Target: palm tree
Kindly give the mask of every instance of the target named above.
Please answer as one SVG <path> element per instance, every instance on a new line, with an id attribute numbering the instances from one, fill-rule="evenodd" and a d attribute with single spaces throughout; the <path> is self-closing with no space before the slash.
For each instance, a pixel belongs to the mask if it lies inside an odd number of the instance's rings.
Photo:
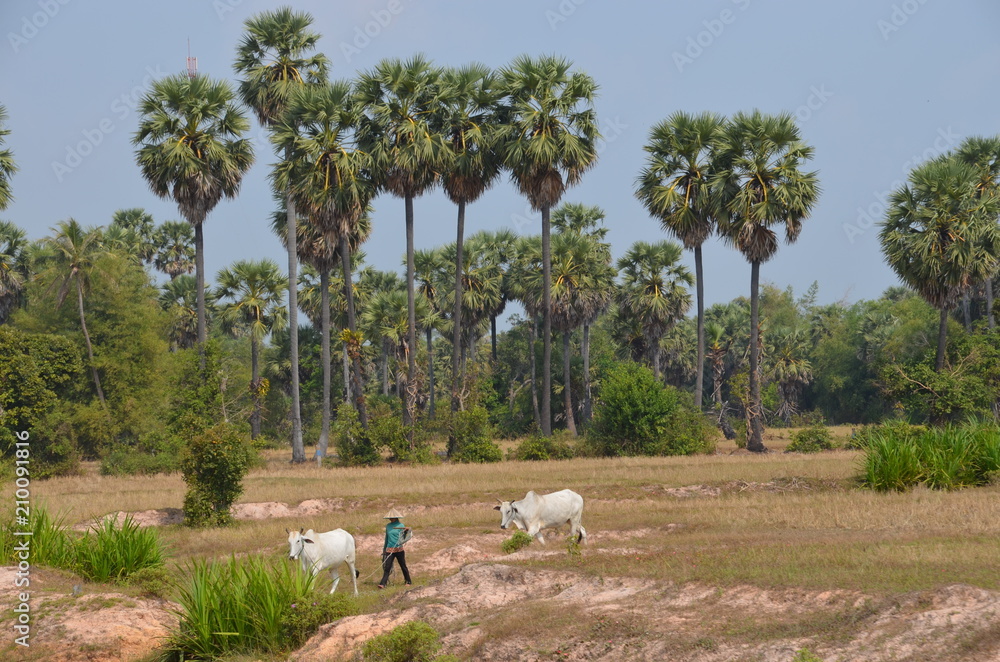
<path id="1" fill-rule="evenodd" d="M 5 123 L 8 117 L 5 107 L 0 104 L 0 210 L 5 210 L 13 199 L 10 184 L 10 179 L 18 169 L 13 159 L 13 154 L 11 150 L 4 148 L 5 136 L 10 135 L 10 130 L 5 128 Z"/>
<path id="2" fill-rule="evenodd" d="M 217 275 L 219 297 L 228 301 L 221 307 L 220 316 L 224 329 L 236 337 L 249 337 L 251 344 L 251 357 L 252 377 L 249 389 L 252 395 L 253 409 L 250 419 L 251 427 L 251 438 L 256 439 L 260 433 L 262 400 L 268 389 L 268 383 L 260 378 L 259 359 L 260 342 L 274 330 L 284 326 L 285 321 L 283 293 L 287 286 L 286 278 L 272 259 L 256 260 L 240 260 L 221 270 Z"/>
<path id="3" fill-rule="evenodd" d="M 6 323 L 14 309 L 21 303 L 24 289 L 30 274 L 28 244 L 26 233 L 12 222 L 0 220 L 0 325 Z"/>
<path id="4" fill-rule="evenodd" d="M 381 184 L 389 193 L 404 200 L 405 207 L 406 273 L 408 308 L 408 330 L 407 387 L 405 391 L 404 424 L 410 427 L 408 433 L 412 443 L 415 397 L 412 387 L 415 376 L 416 318 L 414 272 L 414 225 L 413 200 L 431 189 L 453 159 L 453 154 L 444 143 L 440 131 L 442 72 L 420 54 L 408 60 L 386 59 L 359 77 L 357 98 L 366 111 L 365 131 L 370 137 Z"/>
<path id="5" fill-rule="evenodd" d="M 252 109 L 263 126 L 273 128 L 284 118 L 290 99 L 303 87 L 325 83 L 329 61 L 320 53 L 309 54 L 315 47 L 320 35 L 310 30 L 313 19 L 310 14 L 281 7 L 275 10 L 260 12 L 244 22 L 245 33 L 237 51 L 234 69 L 239 78 L 239 96 Z M 288 266 L 288 313 L 291 367 L 291 413 L 293 462 L 305 461 L 302 437 L 299 376 L 296 225 L 296 208 L 290 192 L 290 182 L 281 189 L 287 194 L 286 207 L 288 218 L 285 243 L 287 248 Z"/>
<path id="6" fill-rule="evenodd" d="M 596 141 L 599 137 L 593 103 L 597 87 L 592 78 L 583 72 L 570 73 L 571 62 L 555 56 L 543 56 L 537 59 L 521 55 L 501 71 L 503 87 L 509 98 L 509 121 L 502 128 L 504 163 L 521 192 L 542 216 L 542 267 L 544 286 L 542 300 L 543 328 L 543 358 L 542 435 L 551 436 L 551 275 L 550 210 L 558 203 L 567 187 L 579 183 L 582 177 L 597 161 Z"/>
<path id="7" fill-rule="evenodd" d="M 137 147 L 136 160 L 153 193 L 162 198 L 172 198 L 177 202 L 180 213 L 194 229 L 198 309 L 198 337 L 201 365 L 204 369 L 204 347 L 206 336 L 203 224 L 208 214 L 223 197 L 233 198 L 238 194 L 242 178 L 254 161 L 251 142 L 241 137 L 249 128 L 247 117 L 234 101 L 234 94 L 228 83 L 199 75 L 192 78 L 179 73 L 154 82 L 151 90 L 140 102 L 140 125 L 132 141 Z"/>
<path id="8" fill-rule="evenodd" d="M 919 166 L 910 173 L 909 182 L 891 194 L 888 213 L 879 235 L 883 253 L 889 265 L 905 284 L 911 287 L 940 312 L 940 320 L 935 371 L 944 369 L 948 313 L 965 291 L 995 274 L 1000 247 L 1000 234 L 996 222 L 999 200 L 993 195 L 980 196 L 978 187 L 980 182 L 978 169 L 953 157 L 942 157 Z"/>
<path id="9" fill-rule="evenodd" d="M 163 285 L 158 299 L 161 306 L 170 316 L 171 320 L 168 335 L 174 349 L 189 349 L 197 345 L 197 288 L 196 279 L 188 274 L 181 274 Z M 206 305 L 209 315 L 214 314 L 216 297 L 214 292 L 210 290 L 206 293 Z"/>
<path id="10" fill-rule="evenodd" d="M 604 313 L 612 301 L 617 273 L 611 264 L 610 244 L 603 243 L 609 229 L 602 226 L 606 214 L 599 206 L 590 206 L 579 203 L 565 203 L 552 212 L 551 221 L 559 233 L 569 233 L 586 236 L 596 241 L 598 250 L 591 256 L 590 275 L 590 286 L 583 292 L 578 304 L 581 310 L 583 330 L 581 348 L 583 359 L 583 390 L 584 400 L 582 416 L 584 424 L 590 421 L 592 413 L 592 405 L 590 373 L 590 328 L 599 316 Z"/>
<path id="11" fill-rule="evenodd" d="M 110 239 L 140 264 L 147 264 L 152 262 L 156 249 L 154 242 L 154 228 L 155 224 L 152 216 L 142 208 L 131 208 L 116 210 L 112 217 L 112 221 L 105 233 L 106 242 Z"/>
<path id="12" fill-rule="evenodd" d="M 979 196 L 1000 196 L 1000 136 L 987 137 L 974 136 L 965 139 L 956 152 L 956 156 L 962 161 L 975 167 L 978 173 L 979 181 L 977 185 L 977 192 Z M 986 303 L 986 312 L 989 330 L 995 328 L 996 324 L 993 312 L 993 281 L 996 271 L 984 280 Z"/>
<path id="13" fill-rule="evenodd" d="M 166 221 L 156 231 L 153 238 L 155 249 L 153 264 L 156 269 L 166 274 L 172 280 L 183 274 L 190 274 L 195 268 L 194 231 L 188 223 L 173 221 Z"/>
<path id="14" fill-rule="evenodd" d="M 435 313 L 439 315 L 442 302 L 438 294 L 437 284 L 441 281 L 447 266 L 444 261 L 440 250 L 417 250 L 414 255 L 415 276 L 418 288 L 418 292 L 422 294 Z M 429 391 L 429 404 L 428 415 L 430 419 L 435 419 L 435 385 L 433 341 L 433 335 L 434 327 L 430 325 L 422 325 L 426 334 L 426 340 L 428 360 L 427 370 Z"/>
<path id="15" fill-rule="evenodd" d="M 79 316 L 88 356 L 88 360 L 97 395 L 102 407 L 107 408 L 106 402 L 94 356 L 91 338 L 86 324 L 85 295 L 90 288 L 92 276 L 102 271 L 100 261 L 108 255 L 102 244 L 102 234 L 99 228 L 81 226 L 75 219 L 58 222 L 52 236 L 44 241 L 46 251 L 44 272 L 39 276 L 45 282 L 50 282 L 50 289 L 56 289 L 56 306 L 61 307 L 71 291 L 75 291 Z"/>
<path id="16" fill-rule="evenodd" d="M 504 311 L 510 296 L 510 282 L 508 274 L 513 263 L 517 256 L 518 235 L 510 229 L 503 228 L 495 231 L 479 231 L 469 239 L 469 244 L 476 243 L 478 250 L 482 251 L 485 259 L 496 265 L 503 278 L 502 283 L 501 296 L 491 301 L 491 306 L 485 311 L 490 321 L 491 357 L 494 363 L 497 359 L 497 335 L 496 320 Z"/>
<path id="17" fill-rule="evenodd" d="M 682 252 L 681 246 L 669 241 L 652 242 L 637 241 L 618 262 L 618 268 L 622 273 L 622 283 L 618 293 L 618 303 L 620 312 L 636 321 L 642 332 L 645 346 L 650 355 L 654 375 L 658 381 L 661 375 L 661 340 L 666 333 L 689 309 L 691 302 L 690 294 L 686 289 L 694 284 L 692 277 L 686 268 L 679 264 Z"/>
<path id="18" fill-rule="evenodd" d="M 477 63 L 454 69 L 446 69 L 441 77 L 444 89 L 440 131 L 453 154 L 451 165 L 442 175 L 442 184 L 446 194 L 458 208 L 454 287 L 452 377 L 451 411 L 457 411 L 459 407 L 461 346 L 461 334 L 463 327 L 463 283 L 465 210 L 468 204 L 477 200 L 499 178 L 502 163 L 498 152 L 501 120 L 500 103 L 503 95 L 492 72 L 485 66 Z"/>
<path id="19" fill-rule="evenodd" d="M 712 371 L 712 395 L 713 403 L 721 409 L 723 403 L 722 396 L 722 387 L 725 376 L 725 360 L 729 352 L 730 342 L 727 336 L 725 327 L 717 322 L 707 322 L 704 327 L 706 338 L 707 357 Z"/>
<path id="20" fill-rule="evenodd" d="M 697 308 L 697 355 L 695 391 L 695 406 L 700 409 L 702 404 L 705 354 L 704 295 L 702 245 L 715 229 L 716 200 L 712 193 L 713 180 L 719 168 L 717 149 L 725 119 L 713 113 L 694 115 L 679 111 L 651 128 L 649 143 L 644 148 L 648 153 L 646 164 L 639 177 L 636 195 L 651 214 L 660 221 L 662 227 L 694 252 Z"/>
<path id="21" fill-rule="evenodd" d="M 792 416 L 798 413 L 798 402 L 802 389 L 811 382 L 813 377 L 812 366 L 807 357 L 811 343 L 807 334 L 800 328 L 784 328 L 775 330 L 770 350 L 772 376 L 777 385 L 779 404 L 776 414 L 789 424 Z"/>
<path id="22" fill-rule="evenodd" d="M 725 129 L 721 141 L 720 170 L 716 179 L 720 192 L 721 209 L 718 221 L 720 233 L 726 241 L 738 249 L 751 264 L 751 307 L 749 396 L 747 449 L 753 452 L 767 451 L 762 442 L 763 426 L 760 385 L 759 282 L 760 264 L 774 256 L 778 248 L 778 241 L 774 226 L 784 225 L 786 242 L 793 243 L 800 233 L 802 222 L 809 214 L 819 195 L 816 173 L 802 171 L 803 164 L 813 157 L 813 149 L 801 140 L 800 132 L 791 114 L 768 115 L 757 110 L 735 115 Z"/>
<path id="23" fill-rule="evenodd" d="M 359 134 L 360 109 L 354 102 L 354 91 L 348 81 L 337 82 L 302 89 L 290 100 L 284 121 L 275 128 L 272 141 L 285 152 L 285 159 L 274 170 L 273 179 L 279 190 L 289 190 L 289 200 L 303 209 L 314 228 L 309 230 L 311 241 L 322 241 L 330 258 L 339 257 L 343 272 L 349 335 L 358 333 L 352 279 L 351 254 L 370 234 L 370 203 L 377 191 L 370 150 Z M 360 355 L 354 354 L 353 400 L 363 426 L 367 428 L 367 415 L 362 388 Z"/>

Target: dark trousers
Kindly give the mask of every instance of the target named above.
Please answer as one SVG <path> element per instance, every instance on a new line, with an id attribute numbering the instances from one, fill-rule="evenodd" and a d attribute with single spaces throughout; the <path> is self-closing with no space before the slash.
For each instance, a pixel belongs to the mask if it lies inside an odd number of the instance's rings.
<path id="1" fill-rule="evenodd" d="M 403 575 L 406 584 L 410 584 L 411 580 L 405 560 L 405 551 L 391 553 L 386 555 L 383 561 L 383 567 L 384 573 L 379 584 L 384 587 L 387 584 L 392 566 L 394 560 L 397 561 Z"/>

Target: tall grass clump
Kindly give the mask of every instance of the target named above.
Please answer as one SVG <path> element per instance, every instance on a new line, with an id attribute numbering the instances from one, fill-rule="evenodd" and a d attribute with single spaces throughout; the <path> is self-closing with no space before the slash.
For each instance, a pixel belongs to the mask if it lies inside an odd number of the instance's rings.
<path id="1" fill-rule="evenodd" d="M 880 491 L 903 491 L 921 483 L 930 488 L 951 490 L 987 484 L 995 479 L 1000 468 L 1000 429 L 995 422 L 973 421 L 961 425 L 950 425 L 940 428 L 901 431 L 898 427 L 872 431 L 863 444 L 863 478 L 866 485 Z"/>
<path id="2" fill-rule="evenodd" d="M 116 518 L 108 517 L 92 527 L 84 536 L 75 542 L 75 571 L 90 581 L 120 583 L 129 579 L 133 574 L 143 570 L 162 567 L 165 560 L 164 548 L 155 529 L 140 527 L 129 514 L 119 525 Z"/>
<path id="3" fill-rule="evenodd" d="M 224 561 L 195 561 L 190 569 L 190 581 L 179 589 L 179 623 L 165 647 L 164 659 L 176 661 L 191 659 L 211 659 L 234 654 L 275 654 L 296 648 L 323 623 L 357 611 L 352 599 L 345 596 L 318 598 L 312 596 L 313 578 L 311 574 L 298 572 L 291 564 L 274 564 L 262 558 L 253 556 L 242 558 L 233 557 Z M 325 609 L 314 609 L 322 601 Z"/>
<path id="4" fill-rule="evenodd" d="M 43 505 L 30 507 L 27 525 L 16 524 L 11 517 L 5 518 L 5 522 L 0 528 L 0 553 L 5 564 L 17 565 L 19 560 L 17 547 L 27 541 L 30 547 L 30 560 L 32 564 L 68 569 L 72 569 L 75 561 L 75 552 L 73 541 L 66 528 L 63 516 L 50 514 Z M 16 535 L 16 532 L 27 532 L 31 532 L 30 536 Z"/>

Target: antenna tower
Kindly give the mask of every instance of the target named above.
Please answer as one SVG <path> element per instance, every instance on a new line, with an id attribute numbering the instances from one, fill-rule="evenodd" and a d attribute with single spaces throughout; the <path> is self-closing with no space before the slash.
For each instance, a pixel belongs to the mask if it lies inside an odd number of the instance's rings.
<path id="1" fill-rule="evenodd" d="M 188 45 L 187 68 L 187 75 L 189 79 L 194 79 L 197 75 L 197 58 L 191 56 L 190 45 L 190 40 L 188 37 Z"/>

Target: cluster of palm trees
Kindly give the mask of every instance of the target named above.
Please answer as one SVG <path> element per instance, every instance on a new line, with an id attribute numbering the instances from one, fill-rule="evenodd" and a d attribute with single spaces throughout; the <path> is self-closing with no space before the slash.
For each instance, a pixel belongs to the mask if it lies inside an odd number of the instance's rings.
<path id="1" fill-rule="evenodd" d="M 773 257 L 779 248 L 777 229 L 783 228 L 787 243 L 794 242 L 820 193 L 816 173 L 802 170 L 814 151 L 803 140 L 791 113 L 773 115 L 756 111 L 739 113 L 728 119 L 713 113 L 691 114 L 679 111 L 653 127 L 646 148 L 648 158 L 638 181 L 636 194 L 653 217 L 659 220 L 664 230 L 673 235 L 694 252 L 697 311 L 697 344 L 695 405 L 702 406 L 705 342 L 702 244 L 715 232 L 742 253 L 751 266 L 750 370 L 747 415 L 747 448 L 752 451 L 763 451 L 760 359 L 759 294 L 760 265 Z"/>
<path id="2" fill-rule="evenodd" d="M 415 290 L 414 199 L 440 184 L 459 209 L 456 245 L 454 315 L 461 329 L 464 210 L 506 171 L 542 217 L 543 333 L 546 360 L 550 358 L 551 312 L 549 211 L 596 161 L 597 126 L 592 103 L 596 85 L 587 74 L 571 71 L 571 63 L 556 57 L 520 57 L 496 73 L 478 64 L 455 69 L 438 68 L 422 56 L 385 60 L 353 81 L 328 81 L 328 59 L 314 51 L 319 37 L 308 14 L 284 8 L 260 13 L 247 21 L 234 66 L 240 80 L 237 93 L 227 83 L 202 76 L 175 75 L 156 82 L 140 104 L 140 126 L 134 137 L 138 165 L 154 193 L 177 202 L 181 215 L 194 227 L 199 346 L 205 341 L 203 221 L 223 197 L 234 197 L 254 157 L 246 134 L 250 123 L 238 100 L 250 108 L 269 132 L 281 159 L 271 174 L 275 191 L 284 200 L 289 271 L 288 305 L 291 342 L 293 461 L 304 461 L 297 386 L 297 262 L 313 250 L 308 259 L 325 267 L 340 259 L 346 294 L 347 345 L 359 345 L 351 279 L 351 240 L 376 195 L 384 192 L 402 198 L 405 202 L 407 319 L 405 352 L 407 363 L 405 422 L 413 423 L 415 400 L 416 294 Z M 461 342 L 455 342 L 452 370 L 453 409 L 458 406 Z M 351 380 L 362 424 L 367 420 L 358 377 Z M 542 411 L 548 411 L 551 383 L 545 372 Z M 354 351 L 352 371 L 360 375 L 359 354 Z M 551 433 L 551 421 L 542 419 L 542 432 Z"/>

